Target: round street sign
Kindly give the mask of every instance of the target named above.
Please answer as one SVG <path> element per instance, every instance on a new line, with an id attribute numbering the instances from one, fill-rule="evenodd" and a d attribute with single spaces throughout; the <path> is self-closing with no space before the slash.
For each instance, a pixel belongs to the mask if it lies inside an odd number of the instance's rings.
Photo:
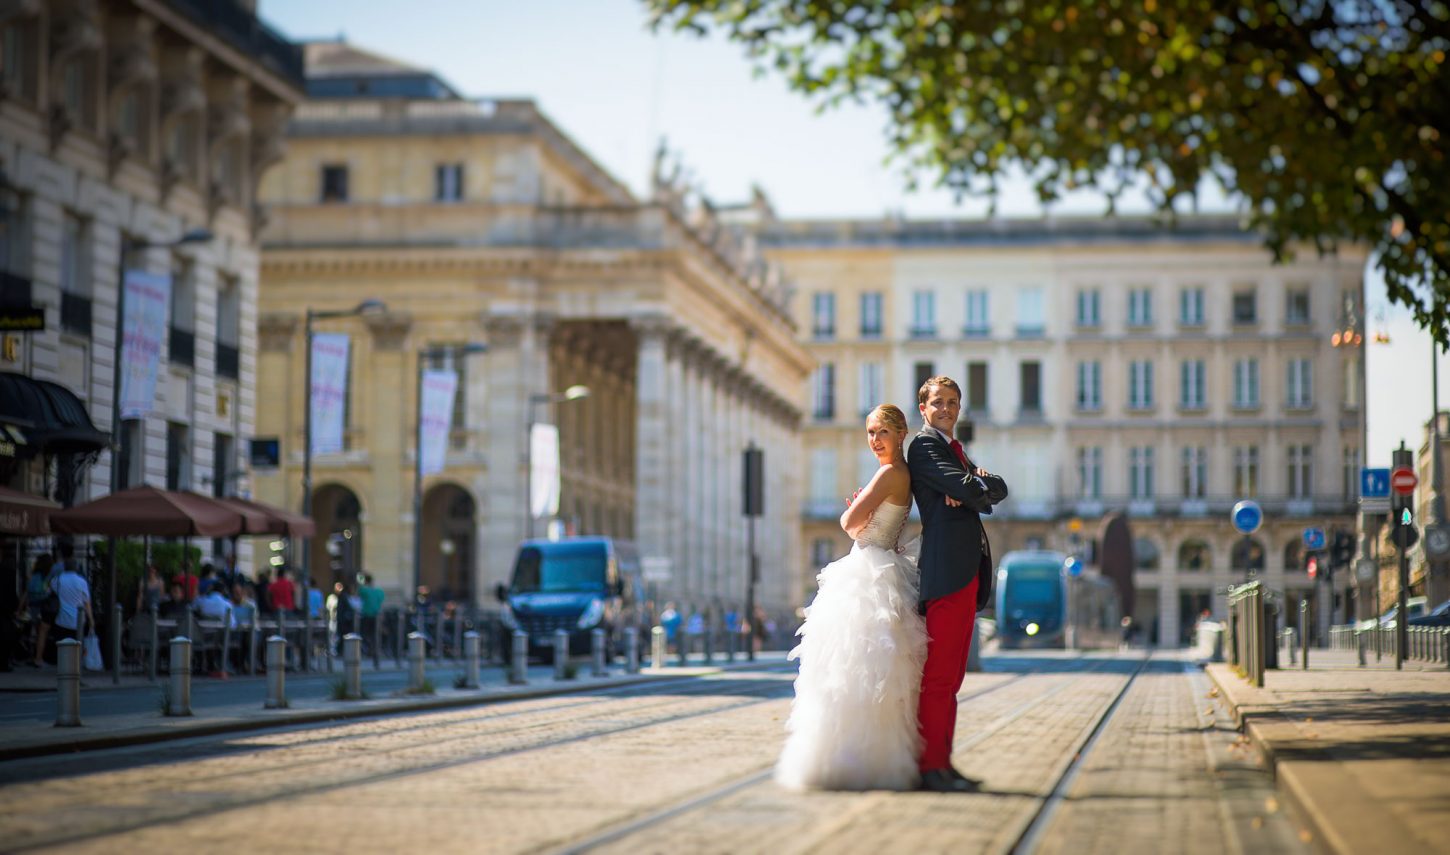
<path id="1" fill-rule="evenodd" d="M 1402 495 L 1411 495 L 1418 483 L 1417 477 L 1411 468 L 1402 466 L 1394 470 L 1391 475 L 1391 487 L 1395 493 Z"/>
<path id="2" fill-rule="evenodd" d="M 1233 526 L 1239 533 L 1247 535 L 1256 532 L 1263 522 L 1263 513 L 1258 503 L 1252 500 L 1241 500 L 1232 509 L 1231 518 Z"/>
<path id="3" fill-rule="evenodd" d="M 1356 577 L 1359 582 L 1368 582 L 1375 579 L 1377 568 L 1375 562 L 1371 559 L 1363 558 L 1356 561 Z"/>
<path id="4" fill-rule="evenodd" d="M 1424 531 L 1423 548 L 1428 558 L 1435 560 L 1441 560 L 1450 555 L 1450 528 L 1442 524 L 1438 525 L 1427 526 Z"/>

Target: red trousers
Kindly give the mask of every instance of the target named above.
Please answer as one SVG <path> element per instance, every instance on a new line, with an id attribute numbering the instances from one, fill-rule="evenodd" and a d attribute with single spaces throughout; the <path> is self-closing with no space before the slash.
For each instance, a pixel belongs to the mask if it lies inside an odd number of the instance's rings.
<path id="1" fill-rule="evenodd" d="M 919 730 L 925 742 L 918 769 L 923 772 L 949 767 L 957 715 L 957 695 L 966 672 L 968 654 L 974 629 L 978 580 L 974 578 L 967 586 L 949 595 L 927 602 L 926 627 L 929 639 L 923 672 L 918 711 Z"/>

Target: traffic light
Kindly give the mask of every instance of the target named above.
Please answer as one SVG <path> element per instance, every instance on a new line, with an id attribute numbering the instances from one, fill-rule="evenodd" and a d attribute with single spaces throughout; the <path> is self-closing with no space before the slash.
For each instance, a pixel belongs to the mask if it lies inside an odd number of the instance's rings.
<path id="1" fill-rule="evenodd" d="M 1318 570 L 1318 556 L 1314 553 L 1310 553 L 1306 560 L 1306 571 L 1309 579 L 1313 580 L 1316 579 Z"/>
<path id="2" fill-rule="evenodd" d="M 1351 532 L 1335 528 L 1332 535 L 1330 555 L 1330 563 L 1335 569 L 1348 568 L 1353 562 L 1354 557 L 1355 535 Z"/>
<path id="3" fill-rule="evenodd" d="M 1408 507 L 1404 507 L 1396 512 L 1392 519 L 1391 541 L 1399 548 L 1406 550 L 1414 546 L 1419 541 L 1419 534 L 1414 522 L 1414 515 L 1412 509 Z"/>

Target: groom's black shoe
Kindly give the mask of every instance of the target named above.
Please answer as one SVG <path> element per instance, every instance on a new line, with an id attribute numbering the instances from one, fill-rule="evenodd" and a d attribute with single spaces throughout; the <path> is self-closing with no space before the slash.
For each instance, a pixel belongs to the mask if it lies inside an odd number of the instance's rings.
<path id="1" fill-rule="evenodd" d="M 975 792 L 980 788 L 975 783 L 953 777 L 950 769 L 934 769 L 922 773 L 920 789 L 927 791 L 945 793 L 968 793 Z"/>
<path id="2" fill-rule="evenodd" d="M 946 770 L 951 777 L 958 781 L 964 782 L 974 791 L 980 790 L 984 785 L 983 781 L 966 776 L 954 767 L 948 766 Z"/>

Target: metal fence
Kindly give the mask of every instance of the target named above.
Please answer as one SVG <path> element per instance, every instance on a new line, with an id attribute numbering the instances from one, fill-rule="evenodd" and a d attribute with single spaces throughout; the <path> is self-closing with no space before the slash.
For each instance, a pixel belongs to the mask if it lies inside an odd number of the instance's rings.
<path id="1" fill-rule="evenodd" d="M 1367 654 L 1373 651 L 1378 657 L 1394 656 L 1396 641 L 1396 627 L 1381 625 L 1364 627 L 1349 624 L 1330 627 L 1330 645 L 1334 649 L 1358 652 L 1361 666 L 1365 664 Z M 1450 665 L 1450 627 L 1420 626 L 1406 626 L 1408 660 Z"/>

